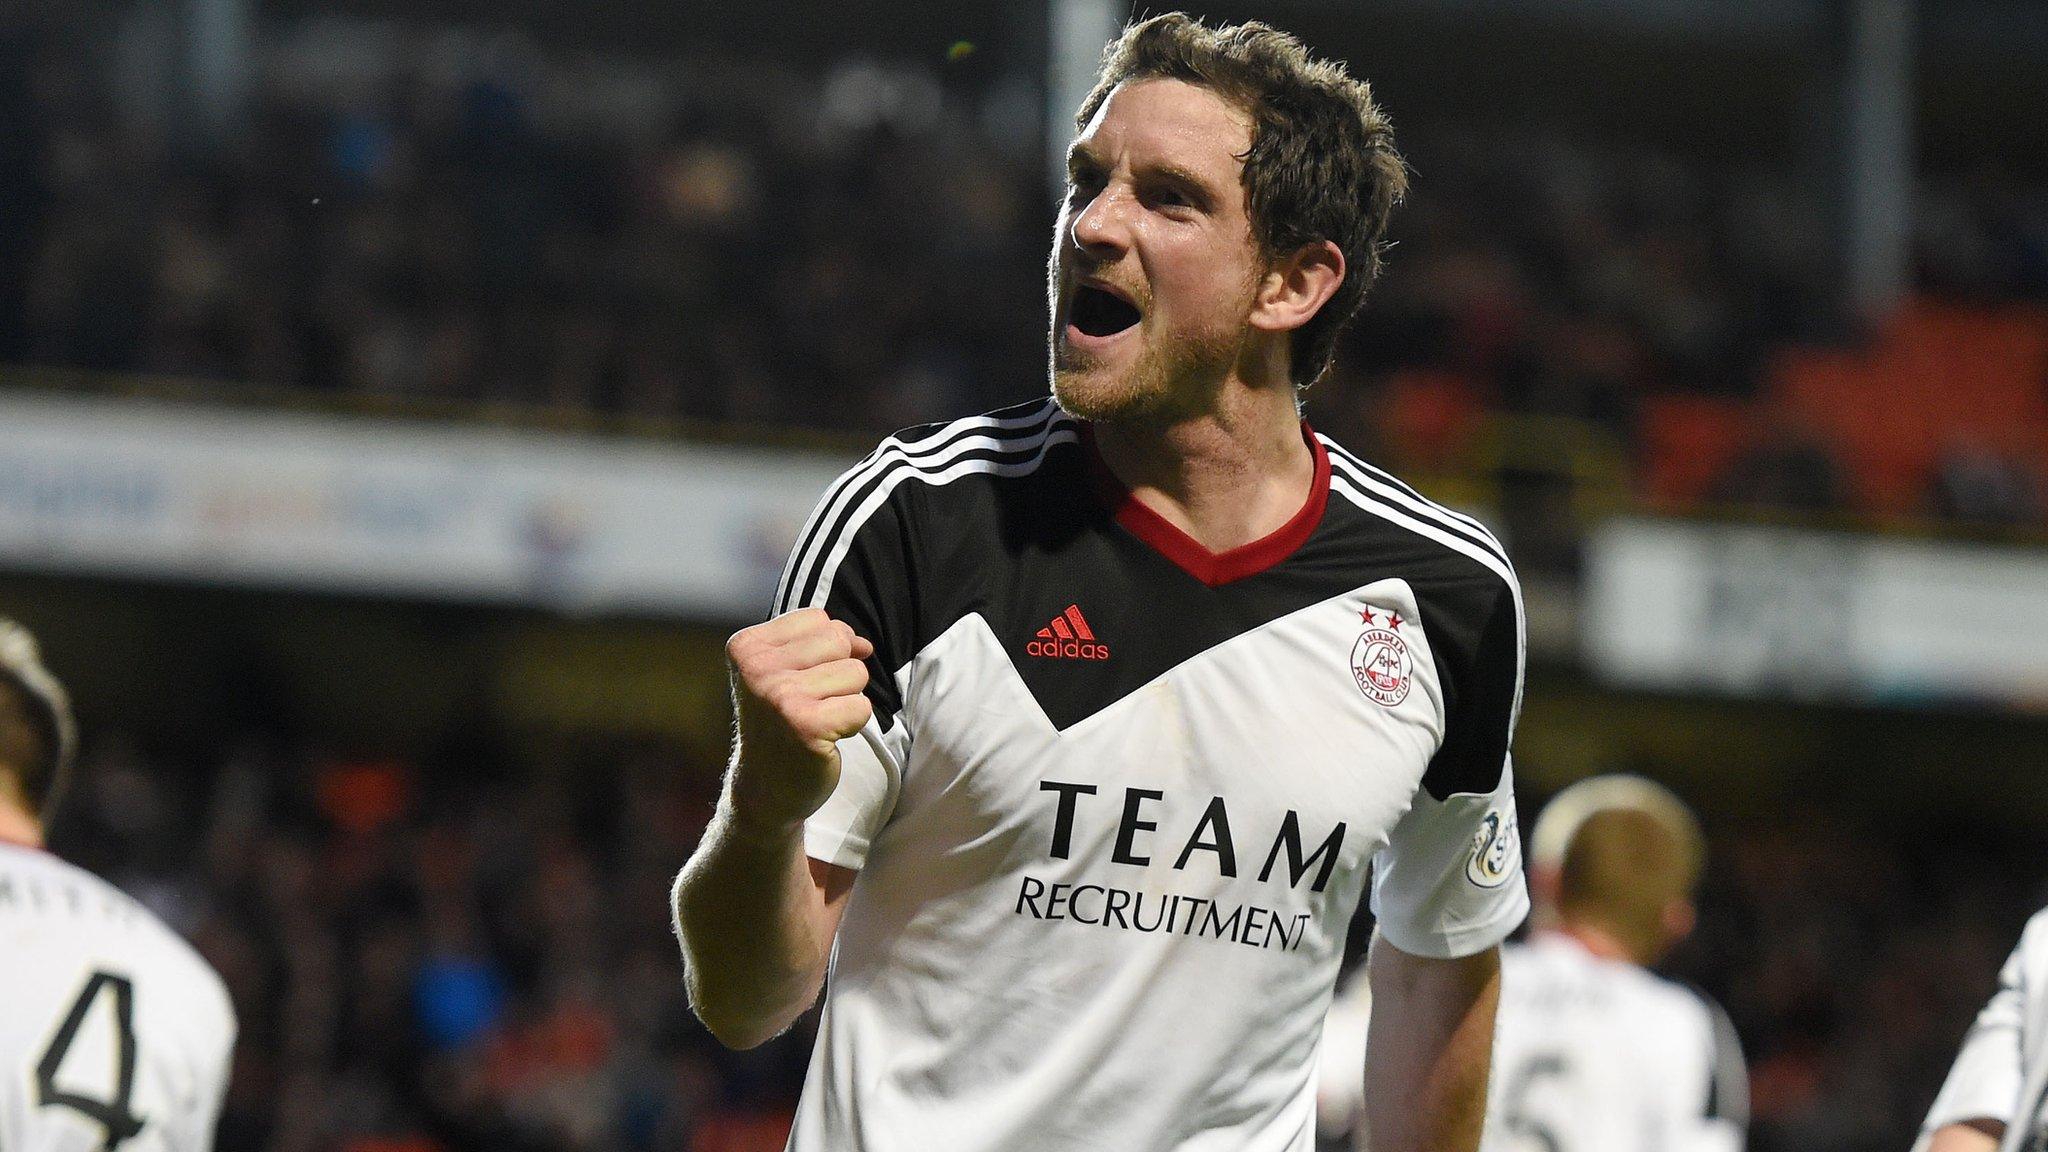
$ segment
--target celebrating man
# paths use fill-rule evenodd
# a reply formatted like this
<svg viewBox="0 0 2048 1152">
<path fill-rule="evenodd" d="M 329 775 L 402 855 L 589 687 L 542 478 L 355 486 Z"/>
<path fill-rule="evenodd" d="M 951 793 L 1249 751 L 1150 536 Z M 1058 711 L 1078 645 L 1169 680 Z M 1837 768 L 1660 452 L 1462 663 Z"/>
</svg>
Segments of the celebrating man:
<svg viewBox="0 0 2048 1152">
<path fill-rule="evenodd" d="M 1210 28 L 1174 14 L 1134 24 L 1110 50 L 1081 112 L 1050 262 L 1052 400 L 893 436 L 825 494 L 785 570 L 775 616 L 729 643 L 739 736 L 716 820 L 677 881 L 675 912 L 695 1010 L 728 1044 L 754 1045 L 785 1028 L 827 987 L 823 1021 L 791 1144 L 796 1149 L 1306 1151 L 1313 1144 L 1314 1053 L 1347 927 L 1371 869 L 1377 1010 L 1368 1078 L 1379 1152 L 1470 1152 L 1480 1134 L 1498 981 L 1497 945 L 1525 915 L 1507 751 L 1521 693 L 1523 631 L 1516 579 L 1495 538 L 1307 429 L 1296 407 L 1379 269 L 1387 219 L 1407 177 L 1365 84 L 1262 24 Z"/>
</svg>

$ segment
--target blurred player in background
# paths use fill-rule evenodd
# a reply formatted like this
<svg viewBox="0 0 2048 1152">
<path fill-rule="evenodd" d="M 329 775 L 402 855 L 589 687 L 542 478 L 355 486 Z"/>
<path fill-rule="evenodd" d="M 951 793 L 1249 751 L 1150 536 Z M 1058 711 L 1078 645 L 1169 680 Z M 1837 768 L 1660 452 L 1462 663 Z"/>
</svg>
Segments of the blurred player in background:
<svg viewBox="0 0 2048 1152">
<path fill-rule="evenodd" d="M 2041 1152 L 2048 1147 L 2048 909 L 2029 919 L 2018 943 L 2000 973 L 1998 988 L 1969 1030 L 1949 1074 L 1926 1119 L 1914 1152 Z"/>
<path fill-rule="evenodd" d="M 202 1152 L 212 1147 L 238 1023 L 226 990 L 216 973 L 186 942 L 130 897 L 104 881 L 51 855 L 43 848 L 43 827 L 64 783 L 75 747 L 75 728 L 66 693 L 41 664 L 34 638 L 17 624 L 0 617 L 0 1148 L 8 1152 L 91 1152 L 101 1150 Z"/>
<path fill-rule="evenodd" d="M 1721 1009 L 1702 995 L 1647 971 L 1694 928 L 1692 895 L 1704 862 L 1704 840 L 1693 815 L 1669 789 L 1638 777 L 1605 775 L 1567 787 L 1546 807 L 1530 841 L 1529 870 L 1536 906 L 1532 939 L 1506 948 L 1492 1090 L 1484 1149 L 1491 1152 L 1734 1152 L 1744 1144 L 1747 1116 L 1747 1073 L 1735 1034 Z M 1329 1017 L 1321 1077 L 1322 1128 L 1327 1138 L 1357 1131 L 1361 1101 L 1355 1090 L 1370 1005 L 1370 988 L 1362 978 L 1348 986 Z"/>
<path fill-rule="evenodd" d="M 1526 914 L 1507 751 L 1522 688 L 1520 588 L 1492 535 L 1309 431 L 1297 408 L 1378 269 L 1385 224 L 1407 176 L 1367 87 L 1264 25 L 1211 28 L 1172 14 L 1133 25 L 1112 48 L 1081 115 L 1050 265 L 1052 399 L 893 437 L 826 495 L 785 573 L 775 619 L 738 633 L 729 644 L 740 736 L 717 817 L 677 884 L 676 909 L 694 1007 L 722 1040 L 752 1045 L 786 1028 L 832 978 L 791 1148 L 826 1150 L 1311 1152 L 1314 1053 L 1349 923 L 1371 872 L 1379 930 L 1371 964 L 1382 997 L 1368 1087 L 1386 1152 L 1471 1152 L 1481 1126 L 1502 940 Z"/>
</svg>

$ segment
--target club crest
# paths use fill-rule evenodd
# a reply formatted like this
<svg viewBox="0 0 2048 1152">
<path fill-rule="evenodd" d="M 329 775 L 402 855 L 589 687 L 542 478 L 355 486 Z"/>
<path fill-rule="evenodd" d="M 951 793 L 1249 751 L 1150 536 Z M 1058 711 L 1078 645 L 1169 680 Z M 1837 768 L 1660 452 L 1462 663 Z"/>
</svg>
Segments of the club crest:
<svg viewBox="0 0 2048 1152">
<path fill-rule="evenodd" d="M 1392 707 L 1407 699 L 1412 681 L 1413 659 L 1406 643 L 1392 627 L 1371 626 L 1361 634 L 1351 651 L 1350 666 L 1359 689 L 1369 698 L 1382 705 Z"/>
</svg>

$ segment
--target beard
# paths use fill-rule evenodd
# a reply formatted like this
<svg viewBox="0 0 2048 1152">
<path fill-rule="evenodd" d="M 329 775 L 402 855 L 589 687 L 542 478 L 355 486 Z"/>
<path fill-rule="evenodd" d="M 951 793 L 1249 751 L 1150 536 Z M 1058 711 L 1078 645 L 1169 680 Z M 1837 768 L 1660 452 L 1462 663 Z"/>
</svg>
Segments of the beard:
<svg viewBox="0 0 2048 1152">
<path fill-rule="evenodd" d="M 1069 416 L 1094 422 L 1170 422 L 1178 416 L 1200 412 L 1213 403 L 1242 349 L 1245 333 L 1242 326 L 1167 333 L 1153 330 L 1155 302 L 1146 283 L 1126 284 L 1141 318 L 1128 336 L 1139 344 L 1134 353 L 1119 349 L 1111 354 L 1121 364 L 1111 365 L 1109 357 L 1067 344 L 1062 338 L 1061 295 L 1061 250 L 1057 240 L 1047 263 L 1047 292 L 1051 328 L 1048 341 L 1050 388 L 1056 402 Z M 1244 286 L 1243 310 L 1248 314 L 1255 281 Z M 1068 223 L 1062 214 L 1062 236 Z"/>
<path fill-rule="evenodd" d="M 1170 421 L 1179 416 L 1207 410 L 1236 361 L 1242 344 L 1242 332 L 1193 332 L 1166 339 L 1146 331 L 1143 319 L 1129 337 L 1140 344 L 1134 354 L 1118 350 L 1116 365 L 1100 354 L 1065 344 L 1056 329 L 1049 338 L 1051 393 L 1063 411 L 1079 419 L 1100 422 L 1143 420 Z"/>
<path fill-rule="evenodd" d="M 1164 346 L 1145 344 L 1124 365 L 1112 366 L 1098 355 L 1063 345 L 1055 334 L 1051 360 L 1051 392 L 1057 403 L 1068 414 L 1088 421 L 1113 422 L 1153 417 L 1168 418 L 1181 409 L 1199 410 L 1227 374 L 1235 354 L 1234 342 L 1222 338 L 1182 339 Z"/>
</svg>

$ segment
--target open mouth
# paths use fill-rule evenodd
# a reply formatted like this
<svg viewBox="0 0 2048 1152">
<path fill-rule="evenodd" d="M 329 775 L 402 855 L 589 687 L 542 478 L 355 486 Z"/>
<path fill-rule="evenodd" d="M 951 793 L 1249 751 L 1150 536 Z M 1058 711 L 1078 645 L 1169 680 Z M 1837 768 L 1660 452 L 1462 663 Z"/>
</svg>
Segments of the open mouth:
<svg viewBox="0 0 2048 1152">
<path fill-rule="evenodd" d="M 1077 288 L 1069 312 L 1069 322 L 1083 334 L 1094 337 L 1105 337 L 1117 334 L 1137 324 L 1141 318 L 1141 312 L 1132 303 L 1103 288 L 1084 284 Z"/>
</svg>

